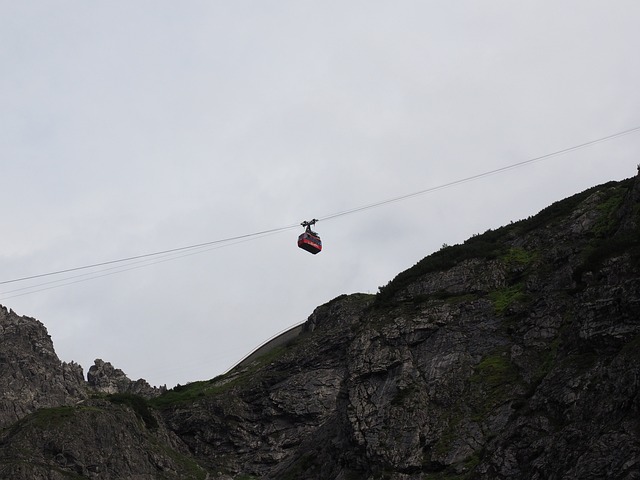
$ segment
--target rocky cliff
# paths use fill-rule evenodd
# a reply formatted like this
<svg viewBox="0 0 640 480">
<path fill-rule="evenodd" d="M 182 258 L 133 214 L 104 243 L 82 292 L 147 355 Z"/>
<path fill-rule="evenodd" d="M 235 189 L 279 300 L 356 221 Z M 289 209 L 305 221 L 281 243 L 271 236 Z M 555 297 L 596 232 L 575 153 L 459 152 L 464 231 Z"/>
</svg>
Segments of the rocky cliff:
<svg viewBox="0 0 640 480">
<path fill-rule="evenodd" d="M 129 393 L 152 398 L 165 392 L 166 388 L 151 387 L 144 379 L 134 381 L 130 380 L 123 371 L 100 359 L 96 359 L 94 365 L 89 369 L 86 382 L 82 367 L 76 363 L 61 362 L 54 350 L 53 342 L 44 325 L 36 319 L 20 315 L 0 305 L 0 337 L 1 341 L 0 356 L 0 428 L 10 425 L 30 413 L 45 408 L 74 405 L 98 393 Z"/>
<path fill-rule="evenodd" d="M 0 428 L 9 425 L 35 410 L 42 408 L 73 404 L 87 397 L 84 386 L 83 370 L 78 364 L 61 362 L 55 353 L 52 341 L 43 324 L 32 318 L 20 316 L 0 305 Z"/>
<path fill-rule="evenodd" d="M 595 187 L 548 207 L 537 215 L 440 250 L 394 278 L 376 295 L 345 295 L 315 309 L 298 336 L 221 377 L 179 387 L 149 399 L 127 393 L 109 394 L 113 382 L 96 381 L 104 387 L 100 395 L 83 390 L 77 367 L 52 362 L 47 340 L 25 340 L 25 350 L 16 357 L 52 372 L 41 387 L 33 388 L 26 408 L 14 410 L 0 436 L 0 477 L 5 478 L 134 478 L 307 479 L 636 479 L 640 472 L 640 177 Z M 14 357 L 3 350 L 2 391 L 11 391 Z M 11 410 L 11 397 L 2 398 L 3 413 Z M 95 373 L 106 370 L 97 363 Z"/>
</svg>

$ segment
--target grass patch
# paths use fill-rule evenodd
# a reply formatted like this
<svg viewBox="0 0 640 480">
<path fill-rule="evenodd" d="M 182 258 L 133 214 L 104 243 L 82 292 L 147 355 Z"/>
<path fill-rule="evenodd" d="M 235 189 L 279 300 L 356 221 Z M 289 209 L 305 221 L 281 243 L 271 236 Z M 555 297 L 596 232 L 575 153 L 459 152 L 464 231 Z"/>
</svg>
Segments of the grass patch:
<svg viewBox="0 0 640 480">
<path fill-rule="evenodd" d="M 489 259 L 502 258 L 509 262 L 523 265 L 527 265 L 535 260 L 535 253 L 516 248 L 509 248 L 506 243 L 508 239 L 527 233 L 536 229 L 547 227 L 555 224 L 569 216 L 581 203 L 594 193 L 600 191 L 609 192 L 601 207 L 603 212 L 615 212 L 624 192 L 631 187 L 633 179 L 621 182 L 611 182 L 591 188 L 560 201 L 554 203 L 541 211 L 536 215 L 500 228 L 495 230 L 489 230 L 485 233 L 473 236 L 462 244 L 446 246 L 421 260 L 412 267 L 398 275 L 386 285 L 379 288 L 375 303 L 377 307 L 388 306 L 396 294 L 422 276 L 429 273 L 447 270 L 466 260 L 476 258 L 485 260 Z"/>
<path fill-rule="evenodd" d="M 3 476 L 8 474 L 2 467 L 3 465 L 8 467 L 8 469 L 19 467 L 22 467 L 22 474 L 20 478 L 27 478 L 23 476 L 28 473 L 33 475 L 33 478 L 65 478 L 75 480 L 86 480 L 87 477 L 76 472 L 64 470 L 61 468 L 44 463 L 24 460 L 12 460 L 0 459 L 0 475 L 4 475 L 0 478 L 12 478 L 14 477 Z"/>
<path fill-rule="evenodd" d="M 233 381 L 221 385 L 215 384 L 220 380 L 217 376 L 216 379 L 208 381 L 197 381 L 183 385 L 179 385 L 157 397 L 149 401 L 150 405 L 160 409 L 177 404 L 190 403 L 211 395 L 214 395 L 230 389 L 235 382 Z"/>
<path fill-rule="evenodd" d="M 603 265 L 606 260 L 622 254 L 629 253 L 631 262 L 636 266 L 640 266 L 640 232 L 634 232 L 633 234 L 623 235 L 613 238 L 601 239 L 593 243 L 591 247 L 587 249 L 584 261 L 574 272 L 574 279 L 578 282 L 580 282 L 584 273 L 597 271 Z"/>
<path fill-rule="evenodd" d="M 617 214 L 619 209 L 622 204 L 624 197 L 628 191 L 628 188 L 619 187 L 617 188 L 612 188 L 603 193 L 607 195 L 602 203 L 597 206 L 597 209 L 600 215 L 598 220 L 594 226 L 593 231 L 594 236 L 600 238 L 608 236 L 612 234 L 618 225 L 620 219 Z"/>
<path fill-rule="evenodd" d="M 441 290 L 430 295 L 425 295 L 425 300 L 440 300 L 448 304 L 454 304 L 465 303 L 473 301 L 478 299 L 479 295 L 474 293 L 462 294 L 453 294 L 443 290 Z"/>
<path fill-rule="evenodd" d="M 518 247 L 511 247 L 499 258 L 509 267 L 526 267 L 533 263 L 539 256 L 537 252 L 531 251 Z"/>
<path fill-rule="evenodd" d="M 94 411 L 101 412 L 102 410 L 98 408 L 80 405 L 75 406 L 64 406 L 49 408 L 41 408 L 19 420 L 10 426 L 7 427 L 1 431 L 9 431 L 11 435 L 15 434 L 27 424 L 37 428 L 45 429 L 58 428 L 65 423 L 73 420 L 78 412 L 83 411 Z"/>
<path fill-rule="evenodd" d="M 182 468 L 181 474 L 186 475 L 186 477 L 181 476 L 180 478 L 184 478 L 198 480 L 205 480 L 210 477 L 206 470 L 199 465 L 193 458 L 182 454 L 166 446 L 161 446 L 160 448 L 162 452 Z"/>
<path fill-rule="evenodd" d="M 40 409 L 31 414 L 28 418 L 34 425 L 47 428 L 57 426 L 69 420 L 75 416 L 76 408 L 72 406 L 60 406 L 62 407 L 46 408 Z"/>
<path fill-rule="evenodd" d="M 482 395 L 476 396 L 477 402 L 473 407 L 474 411 L 472 419 L 478 422 L 483 422 L 495 406 L 503 403 L 513 397 L 514 387 L 522 382 L 518 369 L 511 361 L 506 350 L 501 348 L 483 358 L 481 362 L 475 367 L 474 372 L 470 378 L 470 383 L 481 389 Z"/>
<path fill-rule="evenodd" d="M 495 312 L 499 315 L 503 315 L 507 309 L 517 302 L 524 302 L 529 298 L 523 291 L 524 288 L 522 284 L 512 285 L 489 293 L 489 297 L 494 305 Z"/>
<path fill-rule="evenodd" d="M 125 393 L 119 393 L 108 396 L 107 399 L 113 403 L 116 404 L 129 406 L 144 423 L 147 428 L 152 429 L 156 429 L 159 427 L 157 420 L 153 414 L 150 407 L 149 401 L 142 397 L 137 395 Z"/>
<path fill-rule="evenodd" d="M 385 286 L 379 287 L 379 291 L 376 297 L 376 305 L 381 306 L 389 303 L 395 294 L 415 281 L 420 277 L 429 273 L 447 270 L 466 260 L 475 258 L 484 259 L 494 259 L 503 253 L 504 246 L 497 241 L 504 234 L 506 227 L 501 230 L 487 232 L 483 235 L 472 237 L 463 244 L 447 246 L 423 259 L 411 268 L 399 274 Z"/>
<path fill-rule="evenodd" d="M 493 354 L 486 356 L 476 367 L 471 380 L 477 383 L 481 383 L 488 388 L 493 389 L 506 385 L 512 384 L 518 380 L 519 376 L 516 367 L 511 362 L 506 351 L 500 351 Z"/>
<path fill-rule="evenodd" d="M 583 257 L 583 263 L 575 270 L 573 275 L 574 279 L 579 285 L 578 289 L 582 287 L 582 278 L 585 273 L 598 271 L 608 259 L 625 254 L 629 254 L 631 263 L 636 267 L 640 267 L 640 227 L 624 234 L 614 235 L 619 225 L 620 219 L 619 210 L 632 183 L 625 182 L 620 183 L 616 188 L 611 188 L 605 192 L 606 196 L 598 206 L 600 216 L 593 228 L 593 238 Z M 633 215 L 640 216 L 640 206 L 634 205 Z"/>
<path fill-rule="evenodd" d="M 560 201 L 554 203 L 544 209 L 534 216 L 516 223 L 518 234 L 526 233 L 536 229 L 545 227 L 553 224 L 567 217 L 573 211 L 585 200 L 594 193 L 601 191 L 606 191 L 612 188 L 629 188 L 632 184 L 633 178 L 625 181 L 619 182 L 612 181 L 601 185 L 592 187 L 584 191 Z"/>
<path fill-rule="evenodd" d="M 254 376 L 257 371 L 275 361 L 283 355 L 295 341 L 295 339 L 292 343 L 282 346 L 274 348 L 258 358 L 242 371 L 239 373 L 233 371 L 229 373 L 207 381 L 197 381 L 183 385 L 179 385 L 157 397 L 149 401 L 150 405 L 160 409 L 169 407 L 176 404 L 190 403 L 204 398 L 221 394 L 243 385 L 250 379 L 257 380 Z M 261 378 L 266 381 L 273 380 L 277 375 L 270 374 Z M 225 381 L 226 377 L 230 380 Z"/>
</svg>

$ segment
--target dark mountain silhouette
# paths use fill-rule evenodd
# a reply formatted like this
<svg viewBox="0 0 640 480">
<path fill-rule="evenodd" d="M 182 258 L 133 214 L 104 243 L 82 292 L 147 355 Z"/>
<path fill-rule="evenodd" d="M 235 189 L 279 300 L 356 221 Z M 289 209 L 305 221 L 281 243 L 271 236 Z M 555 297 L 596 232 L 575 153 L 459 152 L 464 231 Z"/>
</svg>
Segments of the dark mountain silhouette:
<svg viewBox="0 0 640 480">
<path fill-rule="evenodd" d="M 140 380 L 135 383 L 105 361 L 97 360 L 85 382 L 80 366 L 60 362 L 41 322 L 0 309 L 0 426 L 0 477 L 14 479 L 122 478 L 147 479 L 400 479 L 640 479 L 640 177 L 598 186 L 551 205 L 537 215 L 440 250 L 399 275 L 373 295 L 344 295 L 316 309 L 301 329 L 264 348 L 224 376 L 163 391 Z"/>
</svg>

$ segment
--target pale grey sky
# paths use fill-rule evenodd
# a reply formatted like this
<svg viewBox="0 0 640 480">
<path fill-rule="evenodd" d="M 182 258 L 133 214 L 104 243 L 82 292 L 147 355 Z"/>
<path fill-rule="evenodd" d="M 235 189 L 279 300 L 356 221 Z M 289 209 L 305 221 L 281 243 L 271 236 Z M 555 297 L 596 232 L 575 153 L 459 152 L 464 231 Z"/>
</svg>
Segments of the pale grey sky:
<svg viewBox="0 0 640 480">
<path fill-rule="evenodd" d="M 0 238 L 0 281 L 201 243 L 286 226 L 429 188 L 640 126 L 639 1 L 363 1 L 343 2 L 277 1 L 113 1 L 109 2 L 0 0 L 0 137 L 2 234 Z M 153 265 L 88 280 L 77 272 L 66 275 L 73 284 L 23 295 L 23 287 L 48 288 L 57 276 L 0 286 L 0 303 L 46 324 L 61 360 L 79 362 L 87 372 L 96 357 L 109 361 L 135 379 L 142 377 L 159 386 L 213 378 L 272 335 L 305 319 L 317 306 L 342 293 L 371 292 L 445 243 L 459 243 L 472 235 L 534 214 L 551 203 L 596 184 L 634 176 L 640 157 L 640 134 L 632 134 L 501 174 L 317 224 L 326 248 L 316 257 L 296 248 L 298 228 Z"/>
</svg>

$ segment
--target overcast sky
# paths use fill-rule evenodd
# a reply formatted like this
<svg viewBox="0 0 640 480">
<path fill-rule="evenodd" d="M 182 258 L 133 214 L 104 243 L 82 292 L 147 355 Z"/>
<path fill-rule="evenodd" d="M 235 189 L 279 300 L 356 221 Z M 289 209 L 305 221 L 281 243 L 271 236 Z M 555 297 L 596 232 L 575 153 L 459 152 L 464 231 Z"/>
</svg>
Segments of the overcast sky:
<svg viewBox="0 0 640 480">
<path fill-rule="evenodd" d="M 0 281 L 136 256 L 289 226 L 434 187 L 640 126 L 640 3 L 636 1 L 322 1 L 70 1 L 0 0 L 0 219 Z M 97 357 L 157 386 L 209 379 L 223 372 L 269 337 L 306 319 L 316 307 L 343 293 L 374 292 L 400 272 L 442 246 L 532 215 L 552 203 L 597 184 L 632 177 L 640 160 L 640 132 L 471 182 L 317 223 L 325 249 L 315 257 L 295 246 L 301 227 L 238 243 L 222 243 L 172 256 L 146 258 L 154 264 L 120 264 L 0 285 L 0 303 L 46 324 L 62 361 L 77 361 L 87 371 Z M 98 271 L 100 279 L 77 275 Z M 127 271 L 104 269 L 120 265 Z"/>
</svg>

